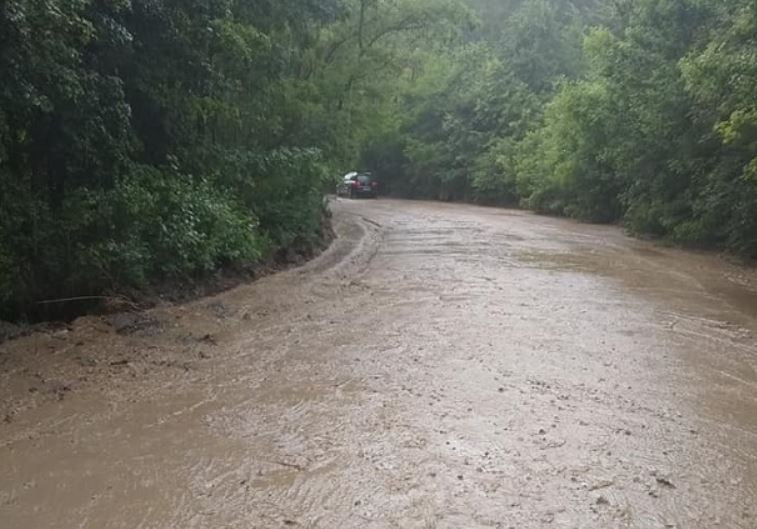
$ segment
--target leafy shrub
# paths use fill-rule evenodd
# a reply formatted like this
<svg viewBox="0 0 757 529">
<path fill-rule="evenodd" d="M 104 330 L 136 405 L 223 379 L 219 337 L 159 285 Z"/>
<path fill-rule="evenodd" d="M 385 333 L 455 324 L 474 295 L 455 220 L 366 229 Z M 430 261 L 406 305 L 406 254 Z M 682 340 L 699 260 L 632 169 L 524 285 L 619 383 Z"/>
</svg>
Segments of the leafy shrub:
<svg viewBox="0 0 757 529">
<path fill-rule="evenodd" d="M 296 241 L 306 244 L 314 244 L 319 239 L 325 207 L 323 191 L 329 179 L 320 151 L 313 149 L 280 148 L 266 153 L 238 151 L 225 151 L 218 154 L 218 166 L 222 169 L 215 175 L 220 185 L 226 184 L 233 188 L 240 203 L 251 210 L 258 220 L 261 233 L 276 247 L 288 246 Z"/>
<path fill-rule="evenodd" d="M 124 255 L 131 261 L 144 263 L 135 269 L 134 278 L 156 276 L 173 277 L 206 273 L 223 264 L 261 258 L 263 247 L 257 231 L 258 221 L 232 194 L 202 178 L 195 178 L 168 169 L 170 177 L 153 168 L 139 167 L 133 174 L 118 184 L 113 200 L 113 221 L 116 227 L 109 245 L 116 241 L 119 247 L 109 258 L 122 260 Z M 116 267 L 128 270 L 130 266 Z"/>
<path fill-rule="evenodd" d="M 53 211 L 43 202 L 23 195 L 19 189 L 12 207 L 3 209 L 0 223 L 0 296 L 5 302 L 2 316 L 8 317 L 33 306 L 43 299 L 93 295 L 124 287 L 142 287 L 160 278 L 184 278 L 209 272 L 221 265 L 261 258 L 265 249 L 256 218 L 228 192 L 199 179 L 168 170 L 163 171 L 145 166 L 137 166 L 110 190 L 77 189 L 67 196 L 58 211 Z"/>
</svg>

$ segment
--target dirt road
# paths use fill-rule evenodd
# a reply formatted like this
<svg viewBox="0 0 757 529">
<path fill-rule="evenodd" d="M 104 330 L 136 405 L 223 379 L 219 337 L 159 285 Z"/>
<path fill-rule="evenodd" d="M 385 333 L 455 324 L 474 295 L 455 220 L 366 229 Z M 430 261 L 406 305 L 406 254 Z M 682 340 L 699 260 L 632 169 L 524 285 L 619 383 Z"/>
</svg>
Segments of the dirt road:
<svg viewBox="0 0 757 529">
<path fill-rule="evenodd" d="M 626 238 L 616 228 L 589 226 L 512 211 L 430 203 L 340 200 L 333 205 L 338 239 L 327 253 L 307 265 L 185 306 L 160 308 L 138 317 L 84 318 L 67 330 L 25 338 L 0 347 L 0 525 L 3 529 L 382 528 L 607 528 L 757 529 L 757 279 L 755 272 L 725 263 L 717 257 L 666 249 Z"/>
</svg>

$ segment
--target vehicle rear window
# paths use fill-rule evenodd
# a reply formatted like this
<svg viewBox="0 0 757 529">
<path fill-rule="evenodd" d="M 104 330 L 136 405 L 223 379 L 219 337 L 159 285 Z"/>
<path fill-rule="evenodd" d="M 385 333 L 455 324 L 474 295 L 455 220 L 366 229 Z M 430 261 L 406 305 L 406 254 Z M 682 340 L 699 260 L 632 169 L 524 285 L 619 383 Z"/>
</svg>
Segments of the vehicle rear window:
<svg viewBox="0 0 757 529">
<path fill-rule="evenodd" d="M 367 184 L 371 183 L 372 179 L 371 176 L 367 175 L 359 175 L 358 177 L 358 181 L 362 184 Z"/>
</svg>

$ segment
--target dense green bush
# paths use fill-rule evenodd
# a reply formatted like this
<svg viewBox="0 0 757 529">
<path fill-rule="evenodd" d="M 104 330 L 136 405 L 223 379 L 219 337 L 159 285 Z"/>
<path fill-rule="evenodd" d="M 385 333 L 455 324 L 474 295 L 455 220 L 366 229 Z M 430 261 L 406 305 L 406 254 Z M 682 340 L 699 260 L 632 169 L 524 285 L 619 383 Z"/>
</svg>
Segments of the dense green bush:
<svg viewBox="0 0 757 529">
<path fill-rule="evenodd" d="M 15 196 L 16 200 L 7 204 L 0 219 L 2 275 L 0 279 L 4 301 L 3 309 L 9 316 L 41 300 L 91 295 L 126 287 L 145 287 L 149 280 L 198 276 L 223 264 L 257 259 L 262 256 L 265 246 L 256 218 L 231 195 L 203 180 L 177 174 L 167 178 L 166 172 L 150 167 L 136 167 L 126 176 L 119 178 L 112 189 L 95 191 L 80 188 L 68 194 L 55 212 L 44 202 L 22 197 L 20 190 L 10 193 L 3 188 L 4 196 Z"/>
<path fill-rule="evenodd" d="M 113 218 L 113 239 L 102 244 L 104 263 L 113 270 L 133 271 L 130 275 L 136 279 L 152 277 L 169 277 L 198 274 L 211 271 L 223 264 L 260 258 L 264 250 L 257 219 L 231 192 L 210 184 L 208 180 L 175 173 L 170 179 L 153 168 L 140 168 L 117 185 L 112 202 L 112 210 L 99 217 Z"/>
</svg>

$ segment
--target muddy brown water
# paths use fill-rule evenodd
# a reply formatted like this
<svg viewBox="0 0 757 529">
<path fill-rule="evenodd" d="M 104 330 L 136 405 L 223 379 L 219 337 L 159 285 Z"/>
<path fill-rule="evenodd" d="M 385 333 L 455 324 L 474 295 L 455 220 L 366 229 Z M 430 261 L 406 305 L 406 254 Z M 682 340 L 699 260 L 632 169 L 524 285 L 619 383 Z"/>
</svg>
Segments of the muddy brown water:
<svg viewBox="0 0 757 529">
<path fill-rule="evenodd" d="M 0 527 L 4 529 L 127 528 L 131 529 L 254 528 L 701 528 L 756 529 L 757 517 L 757 274 L 716 257 L 663 248 L 627 238 L 615 228 L 583 225 L 512 211 L 430 203 L 339 200 L 333 204 L 338 239 L 327 252 L 307 265 L 211 298 L 121 319 L 83 318 L 64 331 L 31 336 L 0 346 Z"/>
</svg>

